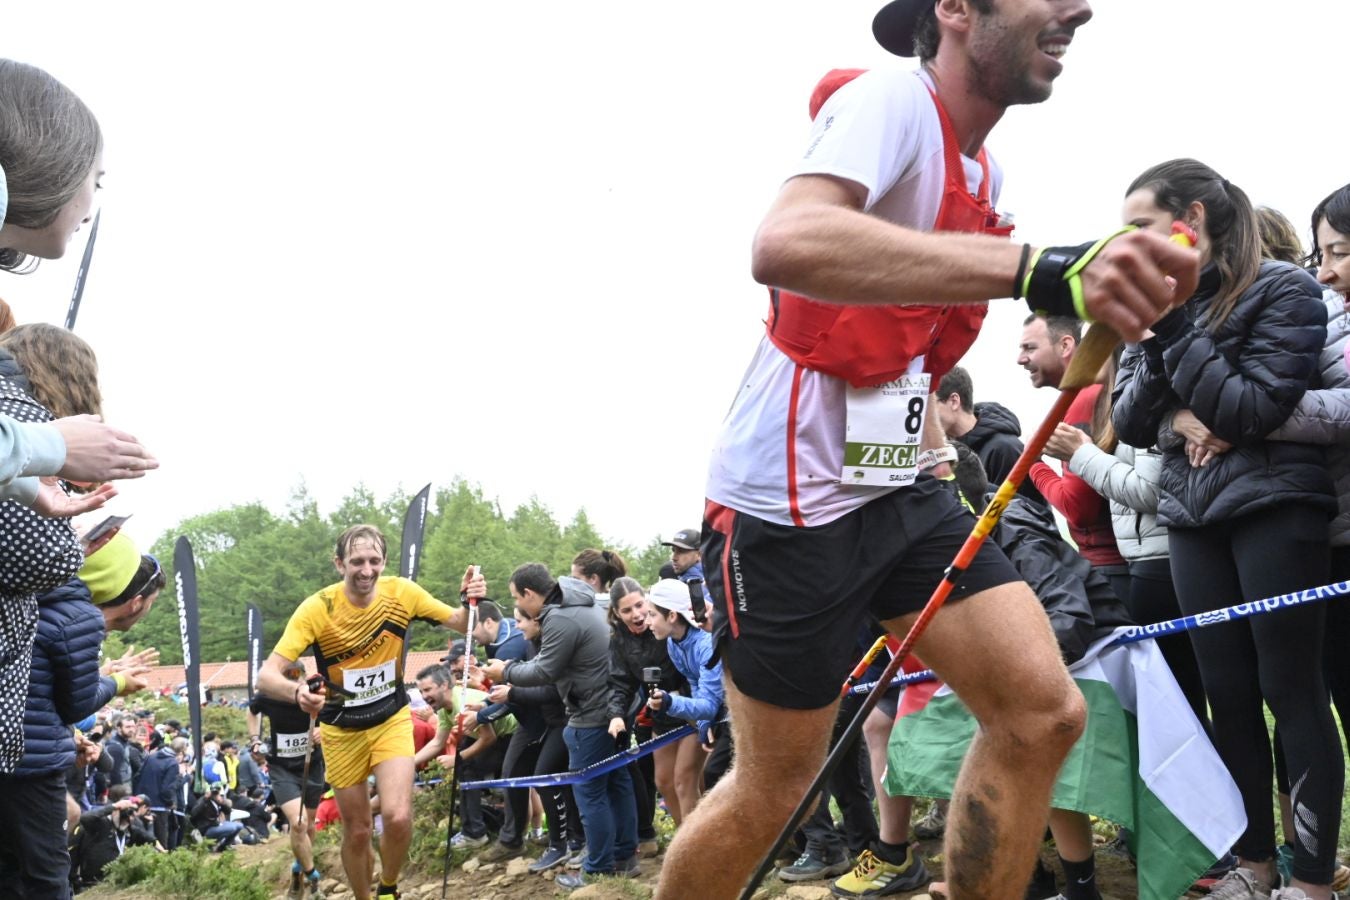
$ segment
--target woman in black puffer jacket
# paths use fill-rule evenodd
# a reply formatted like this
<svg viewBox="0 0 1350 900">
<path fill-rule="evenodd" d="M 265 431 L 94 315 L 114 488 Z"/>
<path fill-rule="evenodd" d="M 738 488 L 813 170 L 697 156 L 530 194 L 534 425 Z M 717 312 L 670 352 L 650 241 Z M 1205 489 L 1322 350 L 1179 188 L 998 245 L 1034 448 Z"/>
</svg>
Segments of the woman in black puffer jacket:
<svg viewBox="0 0 1350 900">
<path fill-rule="evenodd" d="M 1317 367 L 1326 332 L 1326 315 L 1315 280 L 1294 265 L 1262 260 L 1255 214 L 1244 192 L 1195 160 L 1176 160 L 1155 166 L 1136 179 L 1127 193 L 1124 218 L 1132 224 L 1165 232 L 1179 218 L 1196 230 L 1204 268 L 1196 294 L 1153 326 L 1154 335 L 1125 352 L 1116 388 L 1113 422 L 1122 440 L 1141 448 L 1157 442 L 1163 453 L 1159 521 L 1168 526 L 1172 570 L 1182 610 L 1190 614 L 1324 584 L 1329 576 L 1328 520 L 1337 508 L 1321 447 L 1265 439 L 1288 418 L 1309 387 L 1317 387 Z M 1309 604 L 1191 633 L 1213 719 L 1215 742 L 1242 795 L 1249 825 L 1235 847 L 1240 866 L 1221 881 L 1210 896 L 1229 898 L 1265 897 L 1277 884 L 1272 803 L 1272 754 L 1261 709 L 1264 701 L 1277 720 L 1292 779 L 1298 786 L 1293 886 L 1313 897 L 1329 896 L 1341 809 L 1343 761 L 1321 671 L 1323 604 Z"/>
<path fill-rule="evenodd" d="M 631 734 L 640 743 L 684 724 L 663 719 L 652 721 L 644 705 L 647 701 L 643 670 L 652 667 L 660 669 L 659 689 L 672 693 L 688 693 L 688 684 L 670 659 L 665 641 L 656 639 L 648 626 L 648 606 L 643 588 L 632 577 L 620 577 L 613 582 L 608 616 L 611 627 L 610 649 L 611 663 L 609 713 L 609 730 L 623 750 L 628 747 Z M 657 789 L 665 800 L 668 811 L 677 825 L 683 818 L 683 797 L 695 802 L 701 789 L 702 768 L 705 756 L 695 735 L 661 747 L 631 764 L 638 814 L 639 854 L 653 857 L 658 849 L 654 824 Z"/>
</svg>

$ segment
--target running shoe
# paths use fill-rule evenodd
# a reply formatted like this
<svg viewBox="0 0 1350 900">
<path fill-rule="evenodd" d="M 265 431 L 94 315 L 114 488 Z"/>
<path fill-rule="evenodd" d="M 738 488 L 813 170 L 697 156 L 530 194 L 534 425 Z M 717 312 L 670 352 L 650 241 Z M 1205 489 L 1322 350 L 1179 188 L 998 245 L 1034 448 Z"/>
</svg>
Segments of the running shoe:
<svg viewBox="0 0 1350 900">
<path fill-rule="evenodd" d="M 1236 867 L 1229 872 L 1221 879 L 1215 883 L 1209 894 L 1210 900 L 1271 900 L 1271 889 L 1256 878 L 1253 871 L 1244 867 Z"/>
<path fill-rule="evenodd" d="M 779 869 L 778 876 L 782 881 L 799 882 L 833 877 L 848 872 L 851 867 L 846 856 L 832 862 L 823 860 L 809 853 L 804 853 L 792 864 Z"/>
<path fill-rule="evenodd" d="M 451 846 L 456 848 L 473 847 L 480 847 L 486 845 L 490 839 L 486 834 L 479 836 L 471 836 L 467 835 L 462 832 L 458 832 L 451 838 Z"/>
<path fill-rule="evenodd" d="M 930 877 L 921 859 L 911 844 L 907 849 L 904 865 L 898 865 L 884 861 L 867 849 L 861 854 L 855 867 L 848 873 L 834 882 L 831 889 L 833 894 L 842 897 L 874 897 L 913 891 L 928 881 Z"/>
<path fill-rule="evenodd" d="M 935 800 L 931 804 L 927 812 L 913 827 L 915 836 L 921 840 L 931 840 L 943 837 L 945 831 L 946 817 L 945 807 Z"/>
<path fill-rule="evenodd" d="M 523 845 L 511 846 L 497 841 L 485 850 L 478 854 L 478 859 L 484 863 L 500 862 L 520 856 L 524 849 Z"/>
<path fill-rule="evenodd" d="M 552 869 L 563 864 L 571 857 L 571 853 L 564 847 L 550 847 L 534 862 L 529 865 L 527 870 L 531 873 L 538 874 Z"/>
</svg>

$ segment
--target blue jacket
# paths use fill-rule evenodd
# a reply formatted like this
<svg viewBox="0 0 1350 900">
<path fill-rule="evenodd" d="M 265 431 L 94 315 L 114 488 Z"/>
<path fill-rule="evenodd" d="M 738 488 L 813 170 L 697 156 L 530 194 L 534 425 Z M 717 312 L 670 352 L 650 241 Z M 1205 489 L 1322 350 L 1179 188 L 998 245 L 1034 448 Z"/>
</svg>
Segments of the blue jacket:
<svg viewBox="0 0 1350 900">
<path fill-rule="evenodd" d="M 116 683 L 99 672 L 100 652 L 105 630 L 103 615 L 93 603 L 83 582 L 74 579 L 39 597 L 39 620 L 33 648 L 32 669 L 24 716 L 24 755 L 14 774 L 21 777 L 70 768 L 75 763 L 75 746 L 70 725 L 94 713 L 112 699 L 116 692 Z"/>
<path fill-rule="evenodd" d="M 672 636 L 667 639 L 667 651 L 675 666 L 689 682 L 692 696 L 668 694 L 669 706 L 661 711 L 667 715 L 692 722 L 718 719 L 724 700 L 724 688 L 720 661 L 710 667 L 706 666 L 713 655 L 712 635 L 690 624 L 683 639 L 678 641 Z"/>
<path fill-rule="evenodd" d="M 488 659 L 494 659 L 505 661 L 524 659 L 526 655 L 526 641 L 525 637 L 514 620 L 509 618 L 503 618 L 499 623 L 499 630 L 497 640 L 488 644 L 485 649 Z"/>
<path fill-rule="evenodd" d="M 135 793 L 147 795 L 151 806 L 160 809 L 171 809 L 175 808 L 181 782 L 181 778 L 177 756 L 170 747 L 162 747 L 147 756 L 135 784 Z"/>
</svg>

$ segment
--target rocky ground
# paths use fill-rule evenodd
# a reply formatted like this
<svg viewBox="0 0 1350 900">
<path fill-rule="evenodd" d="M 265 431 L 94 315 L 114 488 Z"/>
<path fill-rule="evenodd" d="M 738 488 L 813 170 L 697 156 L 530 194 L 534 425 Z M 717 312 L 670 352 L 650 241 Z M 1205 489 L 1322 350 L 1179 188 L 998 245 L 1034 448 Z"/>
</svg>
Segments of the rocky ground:
<svg viewBox="0 0 1350 900">
<path fill-rule="evenodd" d="M 520 858 L 503 863 L 481 864 L 472 857 L 451 872 L 447 896 L 456 900 L 516 900 L 570 896 L 576 900 L 643 900 L 652 896 L 664 856 L 643 860 L 637 879 L 604 879 L 570 894 L 554 887 L 550 877 L 530 874 L 525 870 L 532 858 Z M 1133 900 L 1136 896 L 1133 871 L 1128 862 L 1106 851 L 1098 853 L 1099 884 L 1107 900 Z M 763 898 L 787 897 L 796 900 L 823 900 L 831 896 L 827 882 L 812 882 L 789 885 L 775 878 L 756 895 Z M 407 873 L 401 886 L 403 900 L 430 900 L 441 897 L 441 871 Z M 263 871 L 264 864 L 289 853 L 284 840 L 274 840 L 268 844 L 235 849 L 241 864 Z M 350 890 L 331 875 L 342 871 L 335 849 L 324 852 L 320 870 L 330 874 L 322 883 L 330 900 L 351 900 Z M 80 895 L 89 900 L 139 900 L 152 896 L 134 889 L 115 891 L 103 888 Z M 935 878 L 941 878 L 941 842 L 934 841 L 922 843 L 926 865 Z M 285 897 L 285 881 L 275 883 L 275 897 Z M 921 892 L 893 896 L 927 900 L 927 893 Z M 1053 860 L 1053 852 L 1048 852 L 1047 863 Z M 168 900 L 156 895 L 153 900 Z"/>
</svg>

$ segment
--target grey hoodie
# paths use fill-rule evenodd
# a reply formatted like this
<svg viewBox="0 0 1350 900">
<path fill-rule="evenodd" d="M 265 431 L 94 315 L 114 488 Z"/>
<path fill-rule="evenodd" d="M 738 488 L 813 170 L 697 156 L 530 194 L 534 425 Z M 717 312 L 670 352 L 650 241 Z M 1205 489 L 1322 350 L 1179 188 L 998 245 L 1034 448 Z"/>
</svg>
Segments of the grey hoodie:
<svg viewBox="0 0 1350 900">
<path fill-rule="evenodd" d="M 580 579 L 563 576 L 547 599 L 539 615 L 541 645 L 538 653 L 529 661 L 513 661 L 507 664 L 502 678 L 506 683 L 526 687 L 554 684 L 566 707 L 569 726 L 577 728 L 605 727 L 608 723 L 609 630 L 602 611 L 596 606 L 594 590 Z"/>
</svg>

